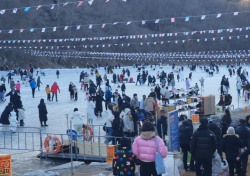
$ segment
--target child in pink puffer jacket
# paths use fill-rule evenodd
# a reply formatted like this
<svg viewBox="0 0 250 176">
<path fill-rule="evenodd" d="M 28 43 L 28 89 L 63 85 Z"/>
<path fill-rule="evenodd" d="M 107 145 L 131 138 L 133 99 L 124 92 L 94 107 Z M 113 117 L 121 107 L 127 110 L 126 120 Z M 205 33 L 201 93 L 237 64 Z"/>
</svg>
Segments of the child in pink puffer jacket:
<svg viewBox="0 0 250 176">
<path fill-rule="evenodd" d="M 156 149 L 155 142 L 155 138 L 157 138 L 158 144 L 158 151 L 162 156 L 164 159 L 167 155 L 167 148 L 161 138 L 157 136 L 155 136 L 155 129 L 152 123 L 148 122 L 144 122 L 144 123 L 141 128 L 141 135 L 135 138 L 135 139 L 132 146 L 132 150 L 134 154 L 140 161 L 140 175 L 145 176 L 151 176 L 151 174 L 155 176 L 157 176 L 156 170 L 155 167 L 155 153 Z"/>
</svg>

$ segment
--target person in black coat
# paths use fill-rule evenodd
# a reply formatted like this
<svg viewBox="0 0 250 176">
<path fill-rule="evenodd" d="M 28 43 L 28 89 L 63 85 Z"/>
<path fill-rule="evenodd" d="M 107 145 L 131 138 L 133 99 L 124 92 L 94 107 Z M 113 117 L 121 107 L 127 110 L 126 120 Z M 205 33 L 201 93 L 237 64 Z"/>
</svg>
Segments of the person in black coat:
<svg viewBox="0 0 250 176">
<path fill-rule="evenodd" d="M 116 143 L 120 144 L 121 138 L 122 136 L 123 138 L 123 129 L 124 125 L 123 121 L 120 117 L 120 115 L 119 111 L 116 111 L 112 114 L 114 114 L 114 119 L 112 123 L 112 127 L 113 131 L 112 136 L 116 137 L 114 138 L 116 139 L 112 141 L 114 146 L 115 145 L 118 144 Z"/>
<path fill-rule="evenodd" d="M 71 82 L 70 82 L 68 90 L 70 93 L 70 99 L 73 100 L 74 98 L 74 92 L 73 88 L 74 84 Z"/>
<path fill-rule="evenodd" d="M 41 127 L 45 126 L 49 126 L 46 124 L 46 122 L 48 119 L 47 118 L 47 114 L 48 114 L 46 106 L 44 102 L 44 99 L 41 99 L 40 102 L 39 106 L 38 104 L 39 114 L 39 118 L 41 125 Z"/>
<path fill-rule="evenodd" d="M 161 137 L 164 141 L 165 139 L 165 135 L 167 135 L 168 127 L 167 121 L 166 112 L 163 108 L 160 112 L 161 114 L 160 118 L 157 120 L 157 130 L 159 137 Z"/>
<path fill-rule="evenodd" d="M 116 75 L 117 74 L 113 73 L 113 83 L 116 84 L 116 79 L 117 81 Z"/>
<path fill-rule="evenodd" d="M 17 98 L 18 98 L 18 93 L 14 90 L 16 89 L 13 89 L 5 95 L 5 97 L 10 96 L 10 101 L 13 105 L 15 103 Z"/>
<path fill-rule="evenodd" d="M 102 102 L 105 101 L 102 95 L 101 96 L 99 90 L 96 94 L 95 101 L 96 101 L 96 105 L 95 112 L 97 117 L 100 115 L 101 118 L 102 116 L 103 107 Z"/>
<path fill-rule="evenodd" d="M 212 122 L 209 122 L 208 127 L 208 129 L 214 133 L 216 138 L 216 144 L 218 153 L 221 157 L 222 159 L 222 151 L 221 146 L 222 136 L 223 138 L 221 130 L 218 126 L 218 125 Z"/>
<path fill-rule="evenodd" d="M 182 150 L 183 154 L 183 160 L 184 168 L 187 172 L 188 168 L 187 161 L 188 151 L 190 151 L 190 144 L 191 138 L 193 134 L 193 130 L 192 121 L 191 123 L 190 120 L 185 119 L 179 127 L 180 146 Z M 190 166 L 189 169 L 192 170 L 193 170 L 193 162 L 190 162 Z"/>
<path fill-rule="evenodd" d="M 235 130 L 236 134 L 240 137 L 239 138 L 240 151 L 245 151 L 248 146 L 248 128 L 246 127 L 246 123 L 245 119 L 241 119 L 240 118 L 239 123 L 238 127 Z M 242 157 L 241 160 L 241 172 L 242 176 L 245 176 L 246 175 L 248 159 L 248 155 L 247 157 Z"/>
<path fill-rule="evenodd" d="M 122 94 L 125 94 L 126 87 L 124 82 L 123 84 L 122 82 L 121 89 Z"/>
<path fill-rule="evenodd" d="M 239 153 L 240 144 L 239 137 L 236 133 L 235 135 L 235 131 L 233 127 L 229 127 L 227 131 L 227 134 L 224 135 L 222 141 L 222 151 L 225 153 L 227 162 L 228 162 L 229 168 L 229 174 L 230 176 L 234 176 L 234 170 L 236 167 L 236 172 L 238 176 L 241 176 L 241 169 L 240 162 L 236 160 L 237 156 L 241 153 Z"/>
<path fill-rule="evenodd" d="M 159 85 L 160 84 L 157 84 L 154 91 L 156 94 L 158 100 L 162 99 L 161 98 L 161 92 L 160 94 L 161 89 Z"/>
<path fill-rule="evenodd" d="M 207 126 L 208 125 L 208 121 L 207 118 L 200 118 L 200 125 L 195 133 L 193 134 L 190 145 L 190 149 L 191 153 L 195 159 L 195 164 L 196 174 L 197 176 L 201 176 L 202 174 L 201 166 L 203 165 L 204 171 L 203 170 L 203 175 L 212 175 L 212 161 L 213 155 L 216 150 L 216 138 L 213 132 L 210 131 Z"/>
<path fill-rule="evenodd" d="M 1 124 L 6 125 L 10 125 L 10 123 L 9 119 L 10 113 L 13 109 L 13 107 L 12 103 L 9 103 L 5 108 L 1 115 L 0 122 Z"/>
</svg>

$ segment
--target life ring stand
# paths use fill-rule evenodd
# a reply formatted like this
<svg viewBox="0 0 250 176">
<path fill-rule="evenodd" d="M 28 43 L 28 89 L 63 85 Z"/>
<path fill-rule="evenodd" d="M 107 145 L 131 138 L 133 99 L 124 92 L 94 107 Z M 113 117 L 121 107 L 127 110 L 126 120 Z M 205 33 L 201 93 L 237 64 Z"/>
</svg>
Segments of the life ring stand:
<svg viewBox="0 0 250 176">
<path fill-rule="evenodd" d="M 44 141 L 44 145 L 46 153 L 56 154 L 60 152 L 61 150 L 62 144 L 59 138 L 58 137 L 49 135 L 49 136 L 46 137 Z M 51 150 L 49 143 L 50 140 L 54 140 L 56 144 L 56 147 Z"/>
<path fill-rule="evenodd" d="M 88 125 L 86 125 L 86 127 L 82 129 L 82 133 L 83 137 L 84 140 L 89 142 L 89 140 L 90 142 L 93 136 L 93 132 L 92 128 Z"/>
</svg>

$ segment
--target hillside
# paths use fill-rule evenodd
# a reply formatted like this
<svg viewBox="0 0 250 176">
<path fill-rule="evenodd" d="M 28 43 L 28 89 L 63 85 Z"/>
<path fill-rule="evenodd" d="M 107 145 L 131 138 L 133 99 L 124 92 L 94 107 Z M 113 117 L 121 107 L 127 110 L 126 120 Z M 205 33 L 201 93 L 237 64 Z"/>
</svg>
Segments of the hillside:
<svg viewBox="0 0 250 176">
<path fill-rule="evenodd" d="M 44 67 L 50 67 L 79 65 L 84 66 L 86 62 L 95 63 L 97 59 L 89 59 L 91 56 L 81 59 L 77 59 L 71 58 L 69 53 L 65 54 L 65 57 L 57 53 L 57 58 L 52 58 L 45 56 L 44 51 L 51 53 L 60 52 L 110 52 L 135 53 L 168 52 L 192 52 L 226 50 L 249 50 L 250 39 L 245 37 L 250 31 L 249 25 L 250 11 L 250 2 L 246 0 L 216 0 L 212 1 L 196 0 L 126 0 L 94 0 L 92 4 L 88 3 L 89 0 L 85 0 L 81 5 L 81 0 L 38 0 L 34 1 L 20 0 L 1 0 L 0 11 L 5 9 L 4 13 L 0 15 L 0 48 L 0 60 L 2 65 L 6 64 L 10 65 L 14 64 L 18 66 L 26 65 L 30 63 Z M 43 54 L 39 57 L 30 54 L 38 51 Z M 13 12 L 14 8 L 18 8 L 15 14 Z M 216 16 L 221 12 L 221 18 Z M 188 16 L 190 21 L 185 21 Z M 108 59 L 103 62 L 110 62 Z M 240 12 L 236 15 L 232 13 Z M 201 15 L 205 15 L 203 20 Z M 23 7 L 31 7 L 26 9 Z M 160 19 L 158 23 L 156 19 Z M 141 23 L 145 20 L 145 24 Z M 67 30 L 64 26 L 68 26 Z"/>
</svg>

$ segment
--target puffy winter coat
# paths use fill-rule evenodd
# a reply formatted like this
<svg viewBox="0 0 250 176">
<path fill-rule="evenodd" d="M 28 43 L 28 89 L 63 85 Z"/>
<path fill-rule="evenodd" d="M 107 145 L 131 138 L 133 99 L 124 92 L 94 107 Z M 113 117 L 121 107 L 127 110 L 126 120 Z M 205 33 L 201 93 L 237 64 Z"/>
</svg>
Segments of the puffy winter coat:
<svg viewBox="0 0 250 176">
<path fill-rule="evenodd" d="M 229 161 L 234 161 L 235 159 L 239 154 L 239 146 L 240 148 L 239 140 L 239 136 L 235 134 L 226 134 L 223 136 L 222 143 L 222 150 L 226 155 L 226 159 Z"/>
<path fill-rule="evenodd" d="M 0 122 L 1 123 L 5 125 L 10 125 L 10 123 L 9 119 L 10 113 L 13 109 L 11 106 L 7 105 L 1 115 Z"/>
<path fill-rule="evenodd" d="M 155 141 L 155 136 L 156 137 L 159 145 L 158 151 L 161 155 L 161 156 L 165 158 L 167 155 L 167 148 L 164 143 L 162 139 L 159 137 L 154 135 L 156 134 L 155 133 L 150 131 L 145 131 L 147 132 L 142 132 L 140 136 L 136 137 L 132 145 L 132 150 L 134 154 L 138 158 L 142 161 L 150 162 L 154 162 L 155 160 L 155 154 L 156 150 Z"/>
<path fill-rule="evenodd" d="M 25 119 L 25 115 L 24 111 L 26 111 L 22 108 L 19 108 L 18 111 L 18 120 L 21 121 L 19 120 L 24 120 Z"/>
<path fill-rule="evenodd" d="M 148 97 L 147 99 L 146 97 L 144 104 L 145 102 L 145 109 L 144 107 L 145 111 L 149 112 L 154 110 L 155 101 L 153 97 Z"/>
<path fill-rule="evenodd" d="M 74 125 L 82 125 L 84 120 L 84 118 L 83 120 L 84 116 L 81 112 L 77 111 L 73 112 L 73 113 L 71 117 L 72 123 Z"/>
<path fill-rule="evenodd" d="M 248 146 L 248 134 L 249 136 L 248 132 L 248 128 L 244 125 L 242 125 L 238 126 L 235 130 L 235 133 L 239 135 L 239 139 L 240 147 L 243 148 Z"/>
<path fill-rule="evenodd" d="M 37 85 L 35 81 L 31 81 L 30 84 L 30 86 L 32 89 L 36 88 Z"/>
<path fill-rule="evenodd" d="M 10 122 L 10 126 L 16 127 L 18 122 L 16 119 L 17 115 L 16 117 L 16 112 L 12 111 L 10 114 L 9 120 Z"/>
<path fill-rule="evenodd" d="M 203 158 L 212 158 L 213 155 L 216 149 L 216 138 L 213 132 L 210 131 L 206 126 L 200 125 L 196 132 L 194 133 L 192 137 L 190 149 L 191 149 L 191 153 L 194 157 Z"/>
<path fill-rule="evenodd" d="M 190 120 L 184 120 L 180 126 L 179 125 L 179 130 L 180 144 L 186 145 L 190 145 L 191 138 L 193 133 L 193 128 L 190 126 L 189 121 Z"/>
<path fill-rule="evenodd" d="M 92 101 L 88 101 L 87 104 L 87 108 L 86 109 L 88 114 L 88 118 L 93 119 L 95 116 L 95 103 Z"/>
<path fill-rule="evenodd" d="M 129 117 L 128 113 L 130 112 L 130 109 L 126 108 L 124 111 L 124 115 L 123 120 L 124 126 L 123 131 L 126 132 L 134 132 L 134 124 L 133 119 Z"/>
<path fill-rule="evenodd" d="M 106 117 L 107 115 L 106 127 L 112 127 L 112 123 L 114 119 L 114 116 L 111 110 L 109 109 L 105 112 L 107 113 Z"/>
<path fill-rule="evenodd" d="M 61 93 L 60 92 L 59 86 L 55 83 L 51 86 L 51 92 L 55 94 L 57 94 L 57 92 Z"/>
<path fill-rule="evenodd" d="M 47 118 L 47 114 L 48 114 L 46 106 L 43 99 L 42 101 L 41 99 L 39 106 L 38 104 L 39 114 L 39 120 L 42 121 L 47 121 L 48 119 Z"/>
</svg>

